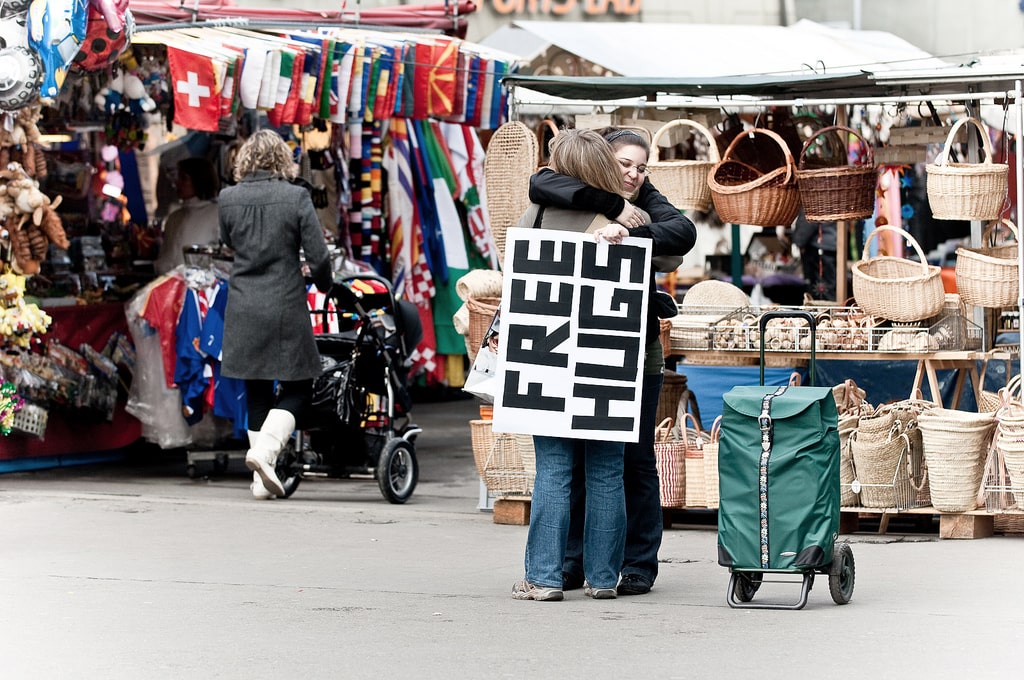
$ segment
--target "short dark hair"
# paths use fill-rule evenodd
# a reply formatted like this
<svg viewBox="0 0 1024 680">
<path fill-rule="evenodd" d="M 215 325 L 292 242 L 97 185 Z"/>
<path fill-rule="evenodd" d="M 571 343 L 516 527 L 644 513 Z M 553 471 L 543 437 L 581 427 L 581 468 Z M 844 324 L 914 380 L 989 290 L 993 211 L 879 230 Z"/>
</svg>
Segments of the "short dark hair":
<svg viewBox="0 0 1024 680">
<path fill-rule="evenodd" d="M 192 180 L 193 190 L 197 198 L 201 200 L 211 200 L 218 195 L 220 188 L 219 176 L 213 164 L 210 160 L 200 157 L 193 157 L 183 159 L 177 163 L 177 176 L 186 175 Z"/>
</svg>

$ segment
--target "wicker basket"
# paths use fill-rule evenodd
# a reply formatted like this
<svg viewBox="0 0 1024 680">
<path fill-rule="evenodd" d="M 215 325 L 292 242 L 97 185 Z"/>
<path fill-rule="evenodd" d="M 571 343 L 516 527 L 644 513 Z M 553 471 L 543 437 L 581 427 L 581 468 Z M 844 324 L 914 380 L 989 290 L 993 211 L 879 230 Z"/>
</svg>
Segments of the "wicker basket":
<svg viewBox="0 0 1024 680">
<path fill-rule="evenodd" d="M 801 152 L 796 173 L 801 202 L 807 221 L 818 222 L 861 219 L 871 216 L 874 212 L 877 177 L 872 148 L 856 130 L 843 126 L 829 126 L 818 131 L 806 141 Z M 836 132 L 855 135 L 866 150 L 862 164 L 806 169 L 808 150 L 817 147 L 816 138 L 823 134 Z M 841 147 L 845 149 L 845 136 Z"/>
<path fill-rule="evenodd" d="M 501 298 L 484 297 L 478 298 L 469 297 L 465 302 L 469 315 L 469 322 L 466 341 L 470 362 L 474 361 L 489 328 L 500 305 Z"/>
<path fill-rule="evenodd" d="M 792 154 L 784 140 L 773 131 L 762 128 L 755 128 L 737 136 L 727 148 L 721 160 L 713 166 L 708 175 L 708 181 L 714 205 L 723 223 L 745 224 L 757 226 L 788 226 L 795 220 L 800 208 L 800 196 L 795 176 L 795 164 Z M 730 157 L 736 146 L 748 138 L 758 134 L 765 135 L 774 140 L 781 149 L 783 160 L 782 164 L 766 172 Z"/>
<path fill-rule="evenodd" d="M 485 155 L 484 170 L 489 222 L 500 259 L 503 263 L 506 229 L 517 222 L 530 204 L 528 193 L 530 176 L 537 171 L 539 149 L 536 133 L 520 121 L 511 121 L 500 126 L 491 137 Z"/>
<path fill-rule="evenodd" d="M 859 489 L 860 504 L 865 507 L 874 508 L 898 508 L 896 489 L 896 482 L 900 465 L 910 448 L 909 438 L 901 431 L 901 427 L 895 423 L 883 436 L 877 436 L 873 433 L 869 436 L 858 428 L 850 434 L 849 443 L 855 478 L 859 485 L 850 489 Z M 872 416 L 869 420 L 877 420 Z"/>
<path fill-rule="evenodd" d="M 686 427 L 683 435 L 686 446 L 683 453 L 685 472 L 685 487 L 684 498 L 687 507 L 706 507 L 707 502 L 705 481 L 704 454 L 703 447 L 707 440 L 707 436 L 696 427 L 696 422 L 691 414 L 680 412 L 681 422 L 690 422 L 694 427 Z"/>
<path fill-rule="evenodd" d="M 966 248 L 957 248 L 955 269 L 957 292 L 966 303 L 982 307 L 1000 308 L 1017 305 L 1018 295 L 1018 246 L 1013 244 L 996 246 L 990 245 L 976 249 Z M 1018 232 L 1014 224 L 1005 218 L 1000 221 L 990 223 L 984 231 L 983 242 L 991 238 L 995 228 L 1004 224 L 1012 231 L 1015 240 L 1019 240 Z"/>
<path fill-rule="evenodd" d="M 492 428 L 492 420 L 481 419 L 469 421 L 471 433 L 471 443 L 475 464 L 479 475 L 483 480 L 484 472 L 484 468 L 494 444 L 495 438 Z"/>
<path fill-rule="evenodd" d="M 858 415 L 841 415 L 838 421 L 838 429 L 840 445 L 840 506 L 845 507 L 857 506 L 860 502 L 859 493 L 853 490 L 853 482 L 856 478 L 856 473 L 853 466 L 853 460 L 850 445 L 851 434 L 857 429 Z"/>
<path fill-rule="evenodd" d="M 917 241 L 907 231 L 883 224 L 872 231 L 864 245 L 863 252 L 865 257 L 869 251 L 871 240 L 883 230 L 896 232 L 911 245 L 919 257 L 919 262 L 885 255 L 862 259 L 853 265 L 853 291 L 857 304 L 868 314 L 898 322 L 920 321 L 937 315 L 942 311 L 945 301 L 945 296 L 940 267 L 929 264 Z"/>
<path fill-rule="evenodd" d="M 937 407 L 924 411 L 917 420 L 923 436 L 924 454 L 928 467 L 931 501 L 934 508 L 940 512 L 962 512 L 974 510 L 977 505 L 977 498 L 982 482 L 985 463 L 995 421 L 994 414 L 977 414 Z"/>
<path fill-rule="evenodd" d="M 722 416 L 718 415 L 713 422 L 710 430 L 709 439 L 703 446 L 704 460 L 704 470 L 705 497 L 707 508 L 717 509 L 720 504 L 719 476 L 718 461 L 721 420 Z"/>
<path fill-rule="evenodd" d="M 494 495 L 532 495 L 533 486 L 536 473 L 535 453 L 532 436 L 515 434 L 501 433 L 494 436 L 494 440 L 483 467 L 482 477 L 488 492 Z"/>
<path fill-rule="evenodd" d="M 934 163 L 926 165 L 927 185 L 927 194 L 934 218 L 949 220 L 991 220 L 999 217 L 1008 193 L 1008 165 L 993 163 L 991 145 L 986 131 L 978 120 L 968 117 L 957 121 L 951 128 L 942 151 Z M 949 154 L 958 130 L 969 122 L 980 131 L 985 155 L 983 163 L 949 163 Z"/>
<path fill-rule="evenodd" d="M 708 173 L 720 159 L 716 141 L 709 130 L 695 121 L 687 119 L 680 119 L 666 123 L 653 136 L 651 143 L 651 159 L 648 165 L 650 182 L 676 207 L 683 210 L 707 211 L 711 204 L 711 191 L 708 185 Z M 692 160 L 660 160 L 661 149 L 659 143 L 665 135 L 673 131 L 689 127 L 704 136 L 708 143 L 708 161 Z"/>
</svg>

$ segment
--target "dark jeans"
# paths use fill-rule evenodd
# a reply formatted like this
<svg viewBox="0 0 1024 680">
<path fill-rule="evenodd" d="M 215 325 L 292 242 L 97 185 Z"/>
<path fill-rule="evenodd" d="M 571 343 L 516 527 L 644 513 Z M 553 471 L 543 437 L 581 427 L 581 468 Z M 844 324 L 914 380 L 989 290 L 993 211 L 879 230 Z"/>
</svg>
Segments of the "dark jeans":
<svg viewBox="0 0 1024 680">
<path fill-rule="evenodd" d="M 663 380 L 663 374 L 644 374 L 641 405 L 640 437 L 638 443 L 626 443 L 624 451 L 624 483 L 626 514 L 626 541 L 621 575 L 634 574 L 643 577 L 653 585 L 658 573 L 658 554 L 663 534 L 663 515 L 660 501 L 659 482 L 654 453 L 654 434 L 656 413 Z M 570 523 L 563 568 L 563 572 L 579 576 L 583 575 L 583 533 L 585 513 L 585 476 L 582 457 L 578 455 L 574 460 L 570 496 Z"/>
</svg>

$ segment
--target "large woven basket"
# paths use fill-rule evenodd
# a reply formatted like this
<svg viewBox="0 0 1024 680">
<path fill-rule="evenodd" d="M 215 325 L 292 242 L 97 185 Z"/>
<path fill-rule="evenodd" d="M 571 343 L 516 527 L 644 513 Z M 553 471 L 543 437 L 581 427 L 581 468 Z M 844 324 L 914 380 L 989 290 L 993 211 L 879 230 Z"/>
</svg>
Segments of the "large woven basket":
<svg viewBox="0 0 1024 680">
<path fill-rule="evenodd" d="M 795 162 L 786 142 L 775 132 L 762 128 L 754 128 L 737 136 L 728 146 L 721 160 L 713 166 L 708 175 L 708 182 L 714 204 L 722 223 L 745 224 L 759 226 L 788 226 L 795 220 L 800 208 L 800 196 L 795 175 Z M 765 135 L 775 141 L 781 152 L 781 162 L 767 172 L 733 158 L 736 147 L 755 135 Z"/>
<path fill-rule="evenodd" d="M 489 456 L 495 440 L 495 436 L 492 429 L 493 420 L 477 419 L 469 421 L 471 433 L 471 444 L 474 458 L 474 462 L 481 479 L 483 478 L 485 465 Z"/>
<path fill-rule="evenodd" d="M 796 174 L 801 201 L 807 221 L 817 222 L 860 219 L 871 216 L 874 212 L 877 177 L 872 148 L 856 130 L 843 126 L 828 126 L 818 131 L 805 142 L 799 158 Z M 839 133 L 842 140 L 841 148 L 845 150 L 848 134 L 856 135 L 865 151 L 860 163 L 849 165 L 846 158 L 842 158 L 843 164 L 829 167 L 809 168 L 810 160 L 807 152 L 820 148 L 818 137 L 827 133 Z"/>
<path fill-rule="evenodd" d="M 853 291 L 856 302 L 867 314 L 898 322 L 913 322 L 936 316 L 942 311 L 946 299 L 939 266 L 929 265 L 917 241 L 906 231 L 886 224 L 875 228 L 869 235 L 863 249 L 864 259 L 853 265 Z M 920 262 L 884 255 L 867 258 L 872 239 L 883 230 L 897 233 L 911 245 L 919 257 Z"/>
<path fill-rule="evenodd" d="M 861 431 L 860 426 L 849 435 L 849 444 L 855 478 L 859 485 L 859 498 L 861 506 L 873 508 L 897 508 L 896 481 L 900 464 L 910 447 L 909 440 L 894 417 L 889 419 L 883 415 L 873 415 L 860 419 L 865 423 L 866 429 Z M 866 427 L 868 422 L 875 423 L 879 421 L 892 423 L 887 431 L 876 431 Z"/>
<path fill-rule="evenodd" d="M 975 509 L 983 477 L 984 467 L 995 421 L 992 413 L 979 414 L 936 407 L 925 411 L 918 417 L 918 424 L 923 436 L 924 456 L 928 467 L 931 501 L 934 508 L 941 512 L 965 512 Z"/>
<path fill-rule="evenodd" d="M 651 143 L 651 159 L 648 164 L 649 178 L 652 183 L 673 205 L 681 210 L 707 211 L 711 204 L 711 191 L 708 185 L 708 173 L 720 159 L 716 141 L 709 130 L 695 121 L 687 119 L 678 119 L 665 124 L 654 134 Z M 661 148 L 659 144 L 669 133 L 690 127 L 702 135 L 708 142 L 707 154 L 709 160 L 661 160 Z"/>
<path fill-rule="evenodd" d="M 1019 286 L 1018 281 L 1018 247 L 1016 243 L 1010 245 L 985 245 L 980 248 L 957 248 L 955 270 L 957 291 L 965 302 L 976 306 L 997 308 L 1013 306 L 1017 304 Z M 988 244 L 996 227 L 1006 224 L 1013 234 L 1015 240 L 1019 240 L 1017 228 L 1009 220 L 1005 219 L 988 224 L 984 232 L 983 243 Z"/>
<path fill-rule="evenodd" d="M 951 128 L 942 151 L 934 163 L 926 164 L 927 194 L 934 218 L 949 220 L 991 220 L 999 217 L 1008 193 L 1008 165 L 993 163 L 991 145 L 986 130 L 976 118 L 967 117 L 956 122 Z M 949 163 L 949 155 L 958 131 L 967 124 L 973 125 L 980 131 L 985 155 L 983 163 Z"/>
<path fill-rule="evenodd" d="M 500 126 L 492 136 L 488 144 L 484 161 L 484 170 L 488 217 L 492 233 L 500 258 L 503 263 L 506 229 L 517 222 L 530 204 L 528 193 L 530 176 L 536 172 L 539 154 L 539 148 L 536 133 L 520 121 L 510 121 Z"/>
</svg>

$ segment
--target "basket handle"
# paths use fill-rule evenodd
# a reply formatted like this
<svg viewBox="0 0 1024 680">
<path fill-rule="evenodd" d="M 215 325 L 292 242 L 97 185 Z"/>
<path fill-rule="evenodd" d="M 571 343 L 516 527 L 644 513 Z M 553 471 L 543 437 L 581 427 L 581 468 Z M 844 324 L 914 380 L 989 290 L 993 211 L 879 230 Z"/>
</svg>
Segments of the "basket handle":
<svg viewBox="0 0 1024 680">
<path fill-rule="evenodd" d="M 768 136 L 778 144 L 784 153 L 786 169 L 786 177 L 783 183 L 788 184 L 792 178 L 792 174 L 795 166 L 795 162 L 787 144 L 778 134 L 773 131 L 766 128 L 753 128 L 742 132 L 733 139 L 722 156 L 722 160 L 727 160 L 737 144 L 741 142 L 743 137 L 747 136 L 751 137 L 755 134 L 763 134 Z"/>
<path fill-rule="evenodd" d="M 866 163 L 862 163 L 863 166 L 874 166 L 874 158 L 872 145 L 868 143 L 861 134 L 854 129 L 846 126 L 836 125 L 821 128 L 805 141 L 798 160 L 798 167 L 803 168 L 805 155 L 807 151 L 811 146 L 812 141 L 819 136 L 825 133 L 834 131 L 851 133 L 856 136 L 867 150 Z M 844 140 L 844 146 L 847 140 Z"/>
<path fill-rule="evenodd" d="M 688 119 L 676 119 L 665 124 L 658 129 L 654 134 L 650 142 L 651 150 L 651 154 L 650 163 L 656 163 L 660 161 L 660 151 L 659 142 L 662 136 L 671 129 L 677 127 L 691 127 L 704 136 L 709 143 L 708 160 L 717 163 L 720 159 L 716 140 L 708 129 L 695 121 Z"/>
<path fill-rule="evenodd" d="M 925 255 L 914 237 L 908 232 L 900 228 L 889 225 L 879 225 L 869 234 L 863 246 L 862 261 L 868 259 L 869 246 L 873 238 L 881 231 L 890 231 L 898 234 L 904 238 L 912 247 L 918 255 L 923 272 L 927 275 L 929 266 Z"/>
<path fill-rule="evenodd" d="M 721 424 L 722 416 L 718 415 L 713 422 L 710 431 L 710 443 L 718 443 L 720 436 Z"/>
<path fill-rule="evenodd" d="M 1012 233 L 1015 241 L 1019 241 L 1019 233 L 1017 228 L 1012 221 L 1006 218 L 1002 218 L 991 222 L 985 227 L 982 237 L 982 242 L 988 242 L 990 246 L 996 246 L 991 237 L 994 235 L 994 231 L 999 227 L 1005 225 Z"/>
<path fill-rule="evenodd" d="M 992 148 L 987 134 L 984 128 L 978 120 L 972 117 L 966 117 L 958 121 L 952 126 L 942 150 L 936 160 L 936 164 L 944 166 L 948 164 L 949 152 L 956 135 L 960 128 L 968 123 L 970 123 L 977 127 L 981 134 L 985 156 L 983 164 L 992 165 Z"/>
</svg>

